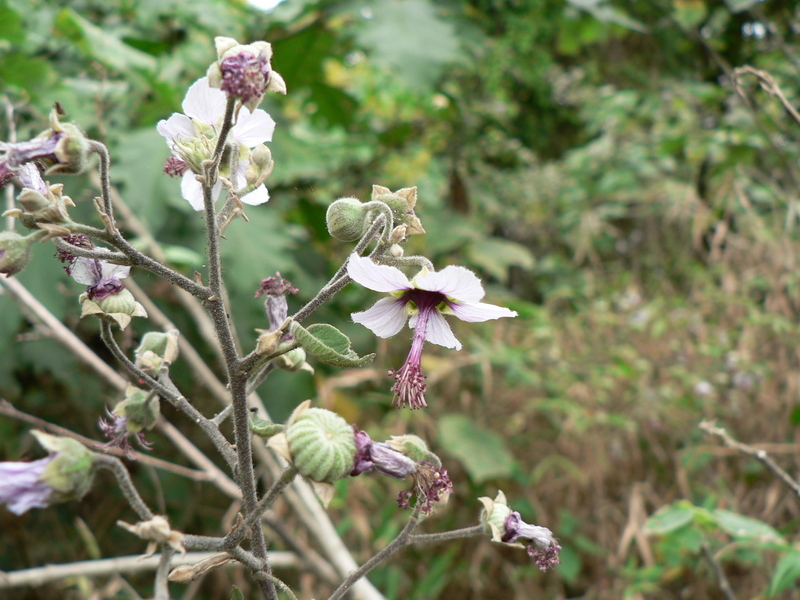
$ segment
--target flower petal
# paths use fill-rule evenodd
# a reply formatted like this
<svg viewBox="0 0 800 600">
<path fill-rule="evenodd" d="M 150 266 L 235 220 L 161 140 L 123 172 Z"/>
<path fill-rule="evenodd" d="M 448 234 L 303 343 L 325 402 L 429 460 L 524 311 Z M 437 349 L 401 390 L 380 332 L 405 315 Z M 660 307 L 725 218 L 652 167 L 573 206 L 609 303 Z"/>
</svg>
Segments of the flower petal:
<svg viewBox="0 0 800 600">
<path fill-rule="evenodd" d="M 439 292 L 451 298 L 464 302 L 478 302 L 485 294 L 479 278 L 470 270 L 460 266 L 449 266 L 440 271 L 425 273 L 414 278 L 414 288 L 430 291 Z"/>
<path fill-rule="evenodd" d="M 267 202 L 270 198 L 267 188 L 262 184 L 254 190 L 240 198 L 241 202 L 250 205 L 256 206 Z"/>
<path fill-rule="evenodd" d="M 71 267 L 71 277 L 77 282 L 84 285 L 92 286 L 98 283 L 102 278 L 102 268 L 99 260 L 83 257 L 77 257 Z"/>
<path fill-rule="evenodd" d="M 216 125 L 218 120 L 224 117 L 227 100 L 224 92 L 219 89 L 209 87 L 208 78 L 204 77 L 195 82 L 189 89 L 182 104 L 184 114 L 193 119 L 197 119 L 204 122 L 212 125 Z"/>
<path fill-rule="evenodd" d="M 463 321 L 470 322 L 481 322 L 489 320 L 493 320 L 505 317 L 516 317 L 518 313 L 507 308 L 485 303 L 470 303 L 448 302 L 449 311 L 458 318 Z"/>
<path fill-rule="evenodd" d="M 182 197 L 187 200 L 196 211 L 203 210 L 204 205 L 203 196 L 203 191 L 202 186 L 192 171 L 188 171 L 182 176 L 181 187 Z M 212 190 L 212 197 L 216 203 L 222 188 L 222 181 L 217 181 Z"/>
<path fill-rule="evenodd" d="M 354 281 L 371 290 L 381 292 L 397 292 L 411 289 L 411 283 L 405 275 L 399 269 L 389 266 L 375 264 L 371 259 L 353 254 L 349 260 L 347 269 L 349 275 Z"/>
<path fill-rule="evenodd" d="M 462 349 L 462 344 L 454 335 L 450 326 L 438 310 L 432 310 L 429 314 L 425 332 L 425 337 L 426 341 L 448 348 L 452 348 L 458 350 Z"/>
<path fill-rule="evenodd" d="M 402 329 L 407 317 L 407 313 L 405 309 L 405 303 L 402 299 L 390 298 L 382 298 L 375 303 L 371 308 L 365 311 L 354 313 L 351 316 L 354 322 L 361 324 L 365 326 L 378 336 L 384 338 L 390 337 L 396 334 Z"/>
<path fill-rule="evenodd" d="M 198 136 L 190 118 L 183 114 L 177 113 L 173 113 L 169 119 L 165 120 L 160 120 L 157 125 L 157 132 L 167 139 L 171 146 L 174 141 L 182 139 L 192 138 Z"/>
<path fill-rule="evenodd" d="M 232 135 L 235 140 L 251 149 L 260 144 L 271 141 L 276 124 L 270 115 L 263 110 L 257 109 L 251 114 L 247 109 L 243 107 L 240 112 L 237 124 L 233 128 Z"/>
</svg>

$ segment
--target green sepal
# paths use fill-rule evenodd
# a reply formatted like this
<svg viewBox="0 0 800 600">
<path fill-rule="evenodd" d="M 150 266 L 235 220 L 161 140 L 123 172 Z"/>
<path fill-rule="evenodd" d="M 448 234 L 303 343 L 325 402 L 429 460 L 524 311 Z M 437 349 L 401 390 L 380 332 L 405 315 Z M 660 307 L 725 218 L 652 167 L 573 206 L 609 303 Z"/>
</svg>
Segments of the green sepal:
<svg viewBox="0 0 800 600">
<path fill-rule="evenodd" d="M 257 415 L 251 415 L 249 418 L 249 428 L 253 433 L 262 437 L 268 438 L 283 432 L 285 425 L 273 423 Z"/>
<path fill-rule="evenodd" d="M 328 324 L 312 324 L 307 329 L 295 322 L 291 323 L 291 332 L 295 338 L 306 351 L 324 362 L 335 366 L 346 367 L 360 367 L 372 361 L 375 357 L 375 353 L 360 357 L 350 348 L 351 343 L 349 338 L 332 325 Z"/>
</svg>

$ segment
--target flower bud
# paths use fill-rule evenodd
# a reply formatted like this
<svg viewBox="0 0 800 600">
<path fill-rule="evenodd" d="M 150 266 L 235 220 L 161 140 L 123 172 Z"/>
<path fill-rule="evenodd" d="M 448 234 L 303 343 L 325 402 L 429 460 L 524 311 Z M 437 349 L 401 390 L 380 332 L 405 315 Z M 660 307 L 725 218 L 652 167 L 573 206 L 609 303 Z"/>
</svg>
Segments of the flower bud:
<svg viewBox="0 0 800 600">
<path fill-rule="evenodd" d="M 4 274 L 10 276 L 14 275 L 25 269 L 32 259 L 32 244 L 44 237 L 46 232 L 40 230 L 26 236 L 22 236 L 14 231 L 6 231 L 0 232 L 0 274 Z"/>
<path fill-rule="evenodd" d="M 437 467 L 441 467 L 442 463 L 438 456 L 429 450 L 426 442 L 416 435 L 408 434 L 400 436 L 393 436 L 385 443 L 390 447 L 396 451 L 401 453 L 408 457 L 415 462 L 429 462 Z"/>
<path fill-rule="evenodd" d="M 425 231 L 419 219 L 414 212 L 417 201 L 417 187 L 403 188 L 394 192 L 382 186 L 374 185 L 371 200 L 382 202 L 388 206 L 392 212 L 395 228 L 405 225 L 406 229 L 402 233 L 405 237 L 417 234 L 424 234 Z"/>
<path fill-rule="evenodd" d="M 315 369 L 306 361 L 306 353 L 302 346 L 291 350 L 275 358 L 276 365 L 283 370 L 290 372 L 298 372 L 302 370 L 308 371 L 313 374 Z"/>
<path fill-rule="evenodd" d="M 125 428 L 128 433 L 138 433 L 144 430 L 149 430 L 154 427 L 160 415 L 160 404 L 158 395 L 146 391 L 128 384 L 124 398 L 114 409 L 111 414 L 126 418 Z"/>
<path fill-rule="evenodd" d="M 135 364 L 150 375 L 157 376 L 162 367 L 167 367 L 175 361 L 178 355 L 178 338 L 180 334 L 176 328 L 167 332 L 154 331 L 146 333 L 142 338 L 138 347 L 135 351 L 136 360 Z"/>
<path fill-rule="evenodd" d="M 43 160 L 49 167 L 46 173 L 60 173 L 77 174 L 85 170 L 89 162 L 90 146 L 89 140 L 80 128 L 72 122 L 60 123 L 57 112 L 55 108 L 50 114 L 50 121 L 51 129 L 42 133 L 37 137 L 50 137 L 53 131 L 62 134 L 58 140 L 52 157 L 47 157 Z"/>
<path fill-rule="evenodd" d="M 96 314 L 115 322 L 124 330 L 129 324 L 133 317 L 147 317 L 147 313 L 142 305 L 136 301 L 130 291 L 124 288 L 118 292 L 100 299 L 93 300 L 88 293 L 82 294 L 79 299 L 82 307 L 81 318 L 89 315 Z"/>
<path fill-rule="evenodd" d="M 356 448 L 353 429 L 342 417 L 328 410 L 317 408 L 308 408 L 302 412 L 286 430 L 286 436 L 293 461 L 299 472 L 314 481 L 331 483 L 348 476 L 353 467 Z"/>
<path fill-rule="evenodd" d="M 332 203 L 327 210 L 326 219 L 327 228 L 331 236 L 338 240 L 346 242 L 358 240 L 363 234 L 366 228 L 366 223 L 368 212 L 357 198 L 348 197 L 339 199 Z"/>
<path fill-rule="evenodd" d="M 41 177 L 37 168 L 34 163 L 26 163 L 22 168 L 19 177 L 24 187 L 17 197 L 17 203 L 22 209 L 16 208 L 5 212 L 2 216 L 12 216 L 19 219 L 25 227 L 32 229 L 37 228 L 39 223 L 52 224 L 68 224 L 72 222 L 67 211 L 67 207 L 75 205 L 71 198 L 63 195 L 63 184 L 47 185 Z"/>
</svg>

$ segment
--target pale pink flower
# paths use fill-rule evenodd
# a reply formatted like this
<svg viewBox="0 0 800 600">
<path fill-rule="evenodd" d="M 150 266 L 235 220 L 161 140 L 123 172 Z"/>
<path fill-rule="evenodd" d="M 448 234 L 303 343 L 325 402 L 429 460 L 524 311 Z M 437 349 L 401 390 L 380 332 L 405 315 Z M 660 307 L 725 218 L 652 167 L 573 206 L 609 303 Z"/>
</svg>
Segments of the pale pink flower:
<svg viewBox="0 0 800 600">
<path fill-rule="evenodd" d="M 48 465 L 56 458 L 57 454 L 50 454 L 49 456 L 35 461 L 27 462 L 0 462 L 0 504 L 5 504 L 10 511 L 17 515 L 21 515 L 32 508 L 42 508 L 48 506 L 54 489 L 40 479 Z"/>
<path fill-rule="evenodd" d="M 442 315 L 453 315 L 463 321 L 477 322 L 517 316 L 516 312 L 506 308 L 480 302 L 485 293 L 478 277 L 466 268 L 458 266 L 449 266 L 437 272 L 424 269 L 410 281 L 402 271 L 394 267 L 375 264 L 371 259 L 354 255 L 348 261 L 348 274 L 353 280 L 369 289 L 392 294 L 378 301 L 368 310 L 352 314 L 352 320 L 365 326 L 382 338 L 391 337 L 400 331 L 407 320 L 414 333 L 411 347 L 407 360 L 400 369 L 389 371 L 396 381 L 392 389 L 397 406 L 407 405 L 411 408 L 426 407 L 424 375 L 420 363 L 424 341 L 459 350 L 463 347 Z"/>
<path fill-rule="evenodd" d="M 201 184 L 194 177 L 199 170 L 199 164 L 203 159 L 210 158 L 225 112 L 227 101 L 225 92 L 209 86 L 208 78 L 204 77 L 195 82 L 188 90 L 182 105 L 183 114 L 175 113 L 168 119 L 159 121 L 156 129 L 165 138 L 175 157 L 187 163 L 188 168 L 183 170 L 181 188 L 183 198 L 189 201 L 195 210 L 203 210 L 203 197 Z M 237 172 L 237 185 L 242 186 L 245 181 L 249 150 L 271 140 L 275 127 L 275 122 L 266 111 L 258 109 L 252 112 L 243 106 L 239 109 L 238 118 L 230 134 L 231 138 L 240 145 L 241 149 Z M 270 200 L 266 186 L 262 184 L 241 198 L 242 203 L 258 205 Z M 222 188 L 222 183 L 218 180 L 211 193 L 216 201 Z M 181 172 L 170 163 L 170 172 Z"/>
</svg>

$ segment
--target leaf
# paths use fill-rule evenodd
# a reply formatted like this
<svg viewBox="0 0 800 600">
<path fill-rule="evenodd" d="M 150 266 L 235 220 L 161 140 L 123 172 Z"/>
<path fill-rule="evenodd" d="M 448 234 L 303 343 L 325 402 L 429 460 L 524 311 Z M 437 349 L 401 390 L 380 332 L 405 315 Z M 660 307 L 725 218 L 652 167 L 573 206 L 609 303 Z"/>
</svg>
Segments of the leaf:
<svg viewBox="0 0 800 600">
<path fill-rule="evenodd" d="M 512 473 L 515 461 L 502 439 L 493 432 L 480 426 L 468 417 L 461 415 L 450 415 L 442 418 L 440 430 L 440 438 L 442 446 L 462 463 L 472 480 L 476 483 L 481 483 L 491 479 L 509 477 Z"/>
<path fill-rule="evenodd" d="M 280 433 L 284 430 L 284 426 L 281 424 L 276 424 L 257 415 L 251 415 L 248 422 L 250 430 L 257 435 L 264 437 L 271 437 Z"/>
<path fill-rule="evenodd" d="M 478 239 L 468 250 L 468 256 L 471 261 L 499 280 L 504 282 L 508 281 L 508 269 L 512 266 L 518 266 L 524 269 L 532 269 L 535 264 L 535 259 L 532 253 L 525 246 L 512 241 L 496 238 Z"/>
<path fill-rule="evenodd" d="M 23 28 L 23 22 L 21 16 L 9 6 L 5 0 L 0 1 L 0 40 L 6 40 L 15 44 L 21 44 L 25 39 L 25 31 Z"/>
<path fill-rule="evenodd" d="M 292 322 L 291 331 L 295 338 L 308 353 L 318 357 L 322 361 L 336 366 L 347 367 L 357 367 L 369 363 L 375 358 L 375 354 L 370 354 L 360 358 L 350 347 L 351 343 L 348 337 L 330 324 L 311 324 L 307 329 L 302 327 L 298 322 Z"/>
<path fill-rule="evenodd" d="M 731 536 L 738 538 L 747 538 L 756 539 L 763 542 L 783 543 L 784 541 L 780 534 L 773 528 L 762 521 L 748 517 L 729 511 L 720 509 L 716 509 L 711 513 L 718 526 Z"/>
<path fill-rule="evenodd" d="M 746 11 L 759 4 L 762 0 L 725 0 L 725 3 L 731 11 L 733 13 L 738 13 Z"/>
<path fill-rule="evenodd" d="M 406 84 L 418 89 L 432 87 L 442 72 L 446 64 L 461 61 L 465 58 L 455 27 L 452 23 L 441 18 L 435 4 L 424 0 L 385 0 L 374 3 L 365 11 L 361 2 L 354 3 L 357 7 L 356 17 L 362 26 L 356 35 L 357 42 L 368 49 L 370 61 L 397 74 Z"/>
<path fill-rule="evenodd" d="M 645 522 L 644 529 L 648 534 L 661 535 L 671 532 L 693 521 L 695 514 L 694 507 L 685 502 L 680 502 L 661 508 Z"/>
<path fill-rule="evenodd" d="M 55 22 L 57 31 L 75 43 L 86 55 L 99 62 L 122 73 L 136 70 L 152 72 L 156 66 L 156 61 L 153 57 L 126 44 L 114 35 L 103 29 L 94 25 L 71 9 L 65 8 L 58 15 Z"/>
<path fill-rule="evenodd" d="M 234 586 L 233 585 L 232 591 L 231 600 L 244 600 L 244 596 L 240 589 L 238 587 Z"/>
<path fill-rule="evenodd" d="M 778 563 L 766 594 L 767 598 L 774 598 L 783 591 L 794 586 L 796 581 L 800 575 L 800 552 L 791 549 Z"/>
<path fill-rule="evenodd" d="M 617 25 L 641 33 L 646 33 L 648 30 L 644 24 L 637 20 L 630 17 L 621 10 L 613 6 L 608 5 L 602 0 L 566 0 L 569 4 L 578 9 L 587 12 L 595 18 L 600 21 Z"/>
</svg>

